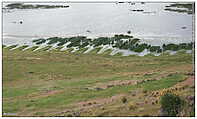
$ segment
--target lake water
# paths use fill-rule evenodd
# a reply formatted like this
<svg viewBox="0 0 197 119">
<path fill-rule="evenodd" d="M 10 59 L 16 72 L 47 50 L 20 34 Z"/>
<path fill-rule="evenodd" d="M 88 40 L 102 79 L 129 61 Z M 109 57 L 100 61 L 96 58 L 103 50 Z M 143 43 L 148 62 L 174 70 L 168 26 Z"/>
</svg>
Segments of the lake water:
<svg viewBox="0 0 197 119">
<path fill-rule="evenodd" d="M 126 3 L 117 4 L 115 3 L 58 3 L 71 6 L 68 8 L 61 8 L 53 9 L 13 10 L 10 12 L 3 12 L 3 44 L 7 45 L 16 44 L 31 44 L 32 39 L 44 37 L 54 37 L 52 36 L 64 37 L 80 35 L 84 35 L 90 37 L 107 36 L 111 36 L 115 34 L 127 34 L 127 31 L 131 30 L 131 34 L 135 37 L 141 38 L 143 42 L 149 43 L 153 45 L 160 45 L 164 43 L 171 43 L 192 42 L 192 22 L 193 16 L 185 13 L 179 13 L 164 11 L 166 5 L 169 5 L 169 3 L 144 3 L 146 4 L 137 3 L 133 5 Z M 137 12 L 131 11 L 135 9 L 143 9 L 145 13 L 141 12 Z M 23 24 L 19 24 L 19 21 L 23 21 Z M 182 27 L 186 27 L 186 29 L 182 29 Z M 91 32 L 87 32 L 88 29 Z"/>
</svg>

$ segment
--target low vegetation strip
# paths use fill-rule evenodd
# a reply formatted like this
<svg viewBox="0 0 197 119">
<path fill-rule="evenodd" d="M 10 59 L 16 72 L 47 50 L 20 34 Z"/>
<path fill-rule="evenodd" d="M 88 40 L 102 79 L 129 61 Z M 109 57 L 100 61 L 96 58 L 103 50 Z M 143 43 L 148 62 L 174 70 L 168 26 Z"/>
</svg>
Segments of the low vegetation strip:
<svg viewBox="0 0 197 119">
<path fill-rule="evenodd" d="M 101 37 L 93 39 L 88 38 L 84 36 L 80 36 L 67 38 L 54 37 L 45 39 L 37 39 L 32 41 L 37 45 L 44 44 L 42 43 L 47 43 L 48 45 L 57 44 L 57 46 L 62 46 L 67 43 L 69 42 L 70 43 L 66 46 L 69 48 L 73 47 L 84 48 L 92 46 L 92 47 L 96 48 L 108 45 L 109 46 L 113 47 L 111 48 L 116 48 L 121 49 L 128 50 L 136 52 L 142 52 L 146 49 L 147 49 L 151 52 L 160 53 L 163 51 L 172 50 L 170 51 L 187 50 L 192 50 L 193 46 L 193 45 L 192 41 L 191 43 L 169 44 L 163 44 L 163 46 L 152 46 L 148 44 L 144 43 L 140 43 L 140 39 L 136 38 L 132 37 L 134 36 L 119 34 L 121 35 L 115 35 L 112 37 Z"/>
<path fill-rule="evenodd" d="M 41 9 L 45 9 L 60 8 L 65 8 L 70 7 L 68 5 L 64 6 L 65 5 L 46 5 L 34 4 L 36 5 L 31 4 L 17 3 L 11 3 L 5 6 L 7 7 L 5 8 L 10 9 L 39 9 L 37 8 Z"/>
<path fill-rule="evenodd" d="M 161 46 L 153 46 L 145 43 L 141 43 L 140 39 L 132 37 L 134 36 L 120 34 L 121 35 L 116 35 L 112 37 L 102 37 L 91 39 L 84 36 L 71 37 L 67 38 L 53 37 L 45 39 L 37 39 L 33 40 L 34 45 L 32 46 L 25 45 L 21 46 L 17 45 L 5 46 L 4 44 L 4 49 L 16 50 L 21 50 L 26 51 L 24 50 L 39 51 L 51 51 L 49 50 L 56 51 L 64 51 L 74 53 L 80 53 L 99 54 L 105 54 L 119 56 L 138 55 L 140 56 L 149 55 L 149 54 L 158 56 L 164 53 L 170 53 L 181 51 L 179 52 L 186 51 L 186 52 L 191 51 L 192 53 L 193 47 L 193 42 L 187 43 L 174 44 L 170 43 L 168 44 L 164 44 Z"/>
<path fill-rule="evenodd" d="M 195 6 L 191 3 L 187 4 L 176 3 L 172 4 L 171 4 L 167 6 L 166 7 L 164 10 L 169 11 L 181 13 L 193 14 L 194 13 L 193 10 L 193 6 Z"/>
</svg>

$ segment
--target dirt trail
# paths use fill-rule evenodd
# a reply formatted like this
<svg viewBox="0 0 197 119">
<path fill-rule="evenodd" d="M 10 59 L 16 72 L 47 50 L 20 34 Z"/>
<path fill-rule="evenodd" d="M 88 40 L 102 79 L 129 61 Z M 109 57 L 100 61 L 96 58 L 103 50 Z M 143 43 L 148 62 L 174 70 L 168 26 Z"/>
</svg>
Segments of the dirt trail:
<svg viewBox="0 0 197 119">
<path fill-rule="evenodd" d="M 119 94 L 111 97 L 105 98 L 103 98 L 95 99 L 87 101 L 82 101 L 73 105 L 73 109 L 66 109 L 63 111 L 55 113 L 58 115 L 71 113 L 75 116 L 78 116 L 78 112 L 80 116 L 80 113 L 86 112 L 94 108 L 101 108 L 104 106 L 102 105 L 108 104 L 121 99 L 121 97 L 127 96 L 127 94 Z M 160 80 L 162 78 L 173 74 L 177 72 L 170 72 L 172 73 L 166 72 L 166 73 L 162 73 L 162 74 L 156 77 L 152 77 L 148 79 L 138 81 L 136 80 L 124 80 L 110 81 L 106 83 L 101 83 L 103 84 L 102 86 L 100 82 L 99 84 L 98 82 L 97 89 L 99 85 L 100 87 L 98 88 L 110 88 L 110 86 L 130 85 L 134 85 L 137 83 L 135 82 L 140 83 L 145 81 L 156 80 Z M 175 87 L 182 87 L 187 85 L 191 85 L 194 84 L 194 76 L 190 76 L 190 77 L 183 81 L 178 83 L 172 87 L 168 89 L 171 90 L 171 89 L 175 90 Z M 142 102 L 137 104 L 141 105 L 143 105 L 146 103 Z M 147 72 L 142 74 L 144 74 L 144 75 L 148 74 L 152 74 Z M 151 96 L 154 100 L 155 102 L 155 99 L 156 98 Z M 146 104 L 151 103 L 153 102 L 149 102 Z M 160 95 L 160 93 L 156 94 L 159 95 Z M 149 98 L 150 100 L 150 95 L 149 97 L 148 95 Z M 158 92 L 157 90 L 156 92 Z M 155 104 L 157 104 L 156 102 Z M 76 111 L 77 109 L 77 113 Z"/>
<path fill-rule="evenodd" d="M 33 100 L 36 99 L 42 98 L 55 95 L 56 94 L 62 93 L 65 91 L 63 90 L 49 90 L 51 91 L 46 91 L 36 94 L 32 95 L 32 94 L 28 96 L 28 98 Z"/>
<path fill-rule="evenodd" d="M 189 77 L 185 80 L 182 82 L 176 84 L 175 86 L 189 86 L 194 85 L 195 81 L 195 76 L 191 76 Z"/>
<path fill-rule="evenodd" d="M 140 83 L 144 83 L 148 81 L 160 80 L 161 79 L 169 75 L 171 75 L 177 72 L 170 72 L 172 73 L 164 72 L 163 74 L 162 72 L 159 76 L 155 76 L 144 79 L 143 80 L 139 79 L 121 80 L 110 81 L 103 83 L 97 83 L 96 86 L 92 87 L 88 87 L 88 89 L 96 90 L 100 90 L 109 88 L 117 86 L 123 86 L 132 85 L 136 85 Z M 152 75 L 156 72 L 148 72 L 134 73 L 130 72 L 132 73 L 126 73 L 127 76 L 128 74 L 131 75 L 131 74 L 134 75 L 140 75 L 145 76 Z"/>
<path fill-rule="evenodd" d="M 195 85 L 194 80 L 195 82 L 195 77 L 193 76 L 189 76 L 188 78 L 181 82 L 180 82 L 169 88 L 164 89 L 166 88 L 160 90 L 154 91 L 149 95 L 157 98 L 161 98 L 159 97 L 163 95 L 166 93 L 176 93 L 174 92 L 185 90 L 185 87 L 190 86 L 191 86 Z"/>
<path fill-rule="evenodd" d="M 103 98 L 95 99 L 88 101 L 84 101 L 74 104 L 74 107 L 76 107 L 75 110 L 78 110 L 80 112 L 85 112 L 92 108 L 97 108 L 101 107 L 106 104 L 113 103 L 111 102 L 116 101 L 122 97 L 126 96 L 126 94 L 118 94 L 120 95 L 116 95 L 108 98 Z M 67 109 L 61 112 L 55 113 L 58 115 L 60 115 L 66 113 L 71 113 L 75 114 L 76 112 L 74 110 L 70 109 Z M 75 116 L 77 116 L 76 114 Z"/>
</svg>

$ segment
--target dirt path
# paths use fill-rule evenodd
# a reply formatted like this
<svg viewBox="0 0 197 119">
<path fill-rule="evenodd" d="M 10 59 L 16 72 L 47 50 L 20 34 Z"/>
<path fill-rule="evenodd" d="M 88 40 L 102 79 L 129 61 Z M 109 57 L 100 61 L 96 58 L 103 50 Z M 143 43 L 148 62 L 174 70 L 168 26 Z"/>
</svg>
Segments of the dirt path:
<svg viewBox="0 0 197 119">
<path fill-rule="evenodd" d="M 73 105 L 73 109 L 66 109 L 60 112 L 57 112 L 56 115 L 72 114 L 74 116 L 80 116 L 80 113 L 83 113 L 89 111 L 94 108 L 101 108 L 104 106 L 102 105 L 108 104 L 121 99 L 123 97 L 128 95 L 125 94 L 120 94 L 107 98 L 100 98 L 87 101 L 82 101 L 77 103 Z M 151 94 L 147 97 L 150 99 L 150 98 L 154 100 L 147 103 L 148 104 L 153 102 L 156 104 L 158 103 L 158 100 L 157 103 L 155 101 L 158 99 L 156 98 L 160 96 L 160 94 L 163 94 L 163 91 L 170 90 L 175 91 L 180 89 L 176 88 L 179 87 L 182 89 L 182 87 L 189 85 L 190 86 L 194 84 L 194 76 L 190 76 L 185 80 L 183 81 L 178 83 L 172 87 L 171 87 L 167 89 L 163 89 L 159 91 L 155 91 L 153 92 L 154 95 Z M 103 88 L 105 89 L 110 87 L 109 85 L 117 86 L 124 85 L 135 85 L 136 81 L 137 80 L 118 80 L 116 81 L 110 81 L 107 83 L 101 83 L 104 85 L 100 85 L 100 83 L 96 86 L 101 86 L 98 88 Z M 175 73 L 175 72 L 171 73 L 163 73 L 159 76 L 149 79 L 148 80 L 160 80 L 162 78 Z M 142 102 L 141 106 L 145 104 L 146 103 Z M 146 81 L 144 80 L 141 80 L 139 83 L 142 81 Z M 150 73 L 146 73 L 144 74 L 148 74 Z M 155 96 L 154 96 L 155 94 L 157 95 Z M 146 80 L 147 82 L 147 78 Z M 77 113 L 76 111 L 77 109 Z M 158 92 L 158 95 L 157 93 Z"/>
<path fill-rule="evenodd" d="M 195 81 L 195 76 L 191 76 L 189 77 L 185 80 L 184 81 L 177 84 L 175 85 L 180 86 L 189 86 L 194 85 Z"/>
<path fill-rule="evenodd" d="M 78 115 L 79 111 L 80 113 L 88 111 L 89 109 L 102 107 L 103 105 L 111 103 L 120 99 L 122 99 L 120 98 L 126 96 L 126 94 L 118 94 L 120 95 L 116 95 L 108 98 L 100 98 L 87 101 L 82 101 L 73 105 L 74 110 L 72 109 L 65 109 L 64 111 L 56 113 L 55 115 L 59 115 L 67 113 L 71 113 L 75 115 L 72 116 L 80 116 Z M 78 113 L 74 111 L 77 110 L 78 110 Z"/>
<path fill-rule="evenodd" d="M 176 72 L 167 73 L 165 71 L 163 74 L 162 72 L 159 76 L 155 76 L 144 79 L 143 80 L 139 79 L 122 80 L 109 81 L 104 83 L 98 83 L 94 86 L 92 87 L 88 87 L 88 89 L 93 90 L 101 90 L 117 86 L 123 86 L 132 85 L 136 85 L 140 83 L 144 83 L 150 81 L 159 80 L 163 78 L 168 76 L 169 75 L 175 74 Z M 128 73 L 125 75 L 129 75 L 127 74 L 131 75 L 131 74 L 133 75 L 141 75 L 143 76 L 150 75 L 154 74 L 154 72 L 150 72 L 134 73 L 134 74 L 131 72 L 130 74 Z"/>
<path fill-rule="evenodd" d="M 160 97 L 161 96 L 168 92 L 168 93 L 180 91 L 185 90 L 185 87 L 190 86 L 191 86 L 195 85 L 194 81 L 195 83 L 195 77 L 193 76 L 189 76 L 188 78 L 181 82 L 180 82 L 169 88 L 164 89 L 166 88 L 160 90 L 154 91 L 150 94 L 150 98 L 152 96 L 157 98 L 157 101 Z"/>
</svg>

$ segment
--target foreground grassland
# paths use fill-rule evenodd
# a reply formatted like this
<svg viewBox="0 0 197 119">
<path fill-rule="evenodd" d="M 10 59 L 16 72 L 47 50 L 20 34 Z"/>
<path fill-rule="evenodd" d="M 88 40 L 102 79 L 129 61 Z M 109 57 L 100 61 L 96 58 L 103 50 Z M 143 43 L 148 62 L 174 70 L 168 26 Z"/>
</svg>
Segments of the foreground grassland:
<svg viewBox="0 0 197 119">
<path fill-rule="evenodd" d="M 23 51 L 19 49 L 13 50 L 11 51 L 3 47 L 3 112 L 4 116 L 159 116 L 160 105 L 159 101 L 160 93 L 163 89 L 168 89 L 179 95 L 184 99 L 188 96 L 194 96 L 193 69 L 192 54 L 180 53 L 173 55 L 164 54 L 160 56 L 152 56 L 150 55 L 142 57 L 138 56 L 129 56 L 123 57 L 119 55 L 113 56 L 108 55 L 109 52 L 101 54 L 95 54 L 95 52 L 84 54 L 78 52 L 74 53 L 70 53 L 67 51 L 61 51 L 55 50 L 49 51 L 45 51 L 41 49 L 33 52 L 31 49 Z M 181 116 L 192 116 L 186 112 Z"/>
</svg>

